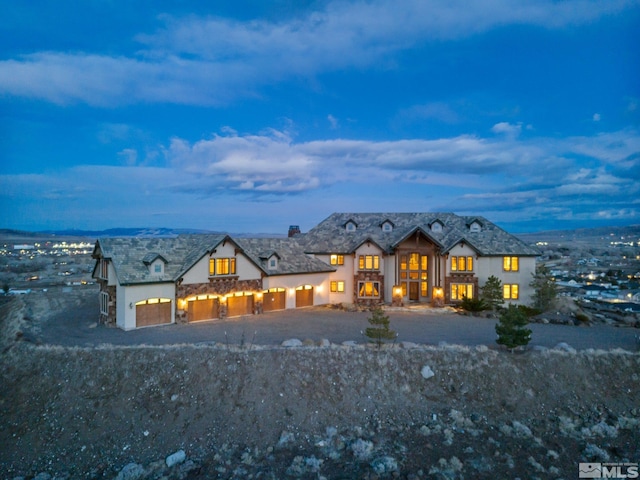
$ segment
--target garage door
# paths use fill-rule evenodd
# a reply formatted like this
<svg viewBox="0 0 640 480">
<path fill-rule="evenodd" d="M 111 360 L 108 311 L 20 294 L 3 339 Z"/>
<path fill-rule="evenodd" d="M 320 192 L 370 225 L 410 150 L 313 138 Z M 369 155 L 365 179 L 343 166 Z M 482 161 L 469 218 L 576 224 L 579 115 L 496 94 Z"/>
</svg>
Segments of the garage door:
<svg viewBox="0 0 640 480">
<path fill-rule="evenodd" d="M 286 308 L 286 292 L 284 288 L 274 288 L 268 290 L 270 291 L 264 293 L 263 298 L 263 311 L 265 312 L 277 310 L 282 310 Z"/>
<path fill-rule="evenodd" d="M 244 315 L 249 315 L 253 314 L 254 300 L 253 295 L 246 295 L 242 296 L 235 296 L 227 298 L 227 305 L 228 309 L 227 316 L 230 317 Z"/>
<path fill-rule="evenodd" d="M 207 297 L 203 298 L 196 298 L 187 302 L 187 318 L 188 322 L 193 322 L 212 319 L 219 318 L 219 298 L 212 298 Z"/>
<path fill-rule="evenodd" d="M 309 285 L 304 285 L 296 289 L 296 308 L 302 307 L 311 306 L 313 305 L 313 286 Z"/>
<path fill-rule="evenodd" d="M 167 298 L 157 298 L 153 299 L 149 299 L 136 303 L 136 327 L 141 327 L 153 325 L 157 325 L 171 323 L 171 300 Z"/>
</svg>

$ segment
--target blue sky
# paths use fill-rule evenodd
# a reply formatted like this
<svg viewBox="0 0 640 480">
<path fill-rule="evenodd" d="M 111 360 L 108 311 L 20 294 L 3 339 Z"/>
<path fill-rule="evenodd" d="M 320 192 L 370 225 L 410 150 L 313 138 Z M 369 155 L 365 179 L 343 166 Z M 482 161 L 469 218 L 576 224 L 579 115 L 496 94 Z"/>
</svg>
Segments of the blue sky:
<svg viewBox="0 0 640 480">
<path fill-rule="evenodd" d="M 228 2 L 120 0 L 0 2 L 0 189 L 1 227 L 34 230 L 67 228 L 168 227 L 247 232 L 285 233 L 291 223 L 307 230 L 333 212 L 439 211 L 482 216 L 514 232 L 640 223 L 640 0 L 465 0 L 349 1 L 244 0 Z"/>
</svg>

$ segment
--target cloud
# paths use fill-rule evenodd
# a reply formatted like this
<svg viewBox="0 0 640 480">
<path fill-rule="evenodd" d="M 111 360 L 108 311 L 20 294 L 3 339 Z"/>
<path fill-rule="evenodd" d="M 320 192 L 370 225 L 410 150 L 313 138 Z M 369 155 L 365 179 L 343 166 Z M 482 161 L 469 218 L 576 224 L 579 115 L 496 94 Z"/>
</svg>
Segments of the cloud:
<svg viewBox="0 0 640 480">
<path fill-rule="evenodd" d="M 514 125 L 507 122 L 501 122 L 494 125 L 491 130 L 497 134 L 504 134 L 510 137 L 517 137 L 520 133 L 522 129 L 522 125 L 521 123 Z"/>
<path fill-rule="evenodd" d="M 257 95 L 260 87 L 276 81 L 351 68 L 392 68 L 395 54 L 428 42 L 457 40 L 506 25 L 532 25 L 544 28 L 559 28 L 593 21 L 602 16 L 617 13 L 636 4 L 631 0 L 569 0 L 561 2 L 546 0 L 536 2 L 503 0 L 458 2 L 409 0 L 402 2 L 381 1 L 329 2 L 320 9 L 283 21 L 258 20 L 242 21 L 217 17 L 180 17 L 162 16 L 163 26 L 152 33 L 141 33 L 137 37 L 142 49 L 110 55 L 93 52 L 70 53 L 42 51 L 0 61 L 0 94 L 36 98 L 63 105 L 76 102 L 105 107 L 144 102 L 154 102 L 197 105 L 224 105 L 238 98 Z"/>
<path fill-rule="evenodd" d="M 135 149 L 122 149 L 123 165 L 116 167 L 85 165 L 47 175 L 0 175 L 0 201 L 11 225 L 19 225 L 26 218 L 40 219 L 42 226 L 68 217 L 78 226 L 109 217 L 121 225 L 150 225 L 150 221 L 216 229 L 206 222 L 224 222 L 226 229 L 273 214 L 273 203 L 280 205 L 279 210 L 302 212 L 311 206 L 323 216 L 327 213 L 324 209 L 350 210 L 354 208 L 384 210 L 413 201 L 416 209 L 454 211 L 461 214 L 485 215 L 497 222 L 532 221 L 547 222 L 551 219 L 611 219 L 640 222 L 640 186 L 634 173 L 640 170 L 640 155 L 631 154 L 640 144 L 640 132 L 630 129 L 591 136 L 560 139 L 542 137 L 523 140 L 507 136 L 484 138 L 469 135 L 429 140 L 374 141 L 341 139 L 298 142 L 290 132 L 268 129 L 256 134 L 242 135 L 231 128 L 224 128 L 226 133 L 195 142 L 173 137 L 163 151 L 165 167 L 133 165 L 139 155 Z M 249 223 L 238 230 L 253 230 Z M 86 179 L 99 179 L 89 185 Z"/>
<path fill-rule="evenodd" d="M 332 129 L 334 129 L 338 128 L 338 126 L 339 122 L 338 122 L 337 118 L 330 114 L 326 117 L 329 122 Z"/>
</svg>

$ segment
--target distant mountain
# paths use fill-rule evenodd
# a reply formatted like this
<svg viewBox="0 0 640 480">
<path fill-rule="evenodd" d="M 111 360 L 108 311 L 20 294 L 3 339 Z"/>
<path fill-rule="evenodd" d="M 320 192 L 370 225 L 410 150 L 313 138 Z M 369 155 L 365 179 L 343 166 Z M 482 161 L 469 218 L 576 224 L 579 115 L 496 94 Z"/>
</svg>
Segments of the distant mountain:
<svg viewBox="0 0 640 480">
<path fill-rule="evenodd" d="M 113 228 L 102 230 L 83 230 L 77 229 L 51 230 L 32 232 L 8 229 L 0 229 L 0 238 L 25 239 L 39 239 L 44 237 L 75 238 L 89 238 L 93 239 L 103 237 L 174 237 L 181 234 L 223 234 L 229 232 L 212 231 L 208 230 L 192 229 L 150 228 Z M 286 235 L 267 233 L 228 233 L 232 237 L 240 238 L 255 237 L 285 237 Z"/>
<path fill-rule="evenodd" d="M 592 241 L 596 240 L 601 241 L 619 241 L 623 239 L 629 241 L 640 242 L 640 225 L 632 225 L 628 226 L 601 227 L 589 228 L 584 228 L 569 230 L 558 230 L 529 233 L 516 234 L 516 236 L 528 243 L 533 243 L 542 241 L 551 242 L 575 242 Z"/>
</svg>

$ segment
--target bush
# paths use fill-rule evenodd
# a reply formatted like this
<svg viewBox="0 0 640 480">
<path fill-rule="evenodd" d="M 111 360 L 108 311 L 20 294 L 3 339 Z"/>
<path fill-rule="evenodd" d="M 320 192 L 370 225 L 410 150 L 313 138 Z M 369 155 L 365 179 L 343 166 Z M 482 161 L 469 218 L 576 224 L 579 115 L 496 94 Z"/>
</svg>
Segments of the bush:
<svg viewBox="0 0 640 480">
<path fill-rule="evenodd" d="M 483 299 L 479 298 L 468 298 L 465 296 L 462 301 L 460 306 L 464 310 L 470 312 L 478 312 L 490 309 L 491 308 Z"/>
<path fill-rule="evenodd" d="M 532 331 L 526 327 L 528 323 L 528 319 L 522 310 L 516 306 L 510 304 L 508 307 L 500 316 L 499 322 L 495 325 L 495 330 L 498 336 L 496 342 L 511 350 L 520 346 L 526 346 L 530 341 Z"/>
<path fill-rule="evenodd" d="M 491 275 L 487 280 L 485 284 L 481 289 L 480 298 L 486 302 L 491 308 L 496 309 L 500 308 L 504 303 L 502 283 L 500 279 L 493 275 Z"/>
<path fill-rule="evenodd" d="M 373 326 L 366 329 L 365 334 L 368 338 L 372 340 L 380 347 L 385 340 L 393 340 L 397 337 L 397 333 L 389 328 L 390 323 L 389 316 L 385 315 L 383 310 L 381 307 L 377 307 L 372 310 L 372 315 L 367 321 Z"/>
</svg>

